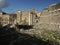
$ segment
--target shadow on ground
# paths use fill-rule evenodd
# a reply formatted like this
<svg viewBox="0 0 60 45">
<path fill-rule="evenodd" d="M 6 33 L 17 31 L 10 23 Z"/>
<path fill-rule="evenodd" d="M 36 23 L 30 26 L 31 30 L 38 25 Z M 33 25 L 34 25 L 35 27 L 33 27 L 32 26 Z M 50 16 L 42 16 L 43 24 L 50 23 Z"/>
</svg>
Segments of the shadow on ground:
<svg viewBox="0 0 60 45">
<path fill-rule="evenodd" d="M 26 30 L 27 29 L 32 29 L 33 27 L 33 25 L 28 26 L 30 25 L 17 25 L 16 24 L 17 28 Z"/>
<path fill-rule="evenodd" d="M 10 28 L 0 27 L 0 45 L 54 45 L 51 43 L 47 42 L 40 40 L 42 39 L 38 39 L 34 36 L 31 36 L 27 34 L 23 34 L 16 32 L 17 31 L 13 28 Z"/>
</svg>

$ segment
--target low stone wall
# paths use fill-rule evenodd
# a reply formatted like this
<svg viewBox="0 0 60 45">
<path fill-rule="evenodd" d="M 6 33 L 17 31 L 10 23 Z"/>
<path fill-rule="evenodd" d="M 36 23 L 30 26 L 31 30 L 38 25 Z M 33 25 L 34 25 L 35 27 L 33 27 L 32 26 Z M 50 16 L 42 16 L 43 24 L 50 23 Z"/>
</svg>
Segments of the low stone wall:
<svg viewBox="0 0 60 45">
<path fill-rule="evenodd" d="M 60 24 L 56 24 L 48 23 L 50 24 L 46 23 L 41 23 L 37 25 L 36 24 L 35 28 L 45 29 L 52 30 L 60 30 Z"/>
</svg>

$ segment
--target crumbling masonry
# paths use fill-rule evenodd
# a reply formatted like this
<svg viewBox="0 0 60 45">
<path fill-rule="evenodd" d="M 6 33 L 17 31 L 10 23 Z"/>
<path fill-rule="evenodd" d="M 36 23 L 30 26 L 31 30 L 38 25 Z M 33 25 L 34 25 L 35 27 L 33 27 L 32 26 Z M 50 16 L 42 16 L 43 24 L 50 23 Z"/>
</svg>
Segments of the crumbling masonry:
<svg viewBox="0 0 60 45">
<path fill-rule="evenodd" d="M 44 9 L 40 12 L 34 9 L 30 10 L 22 11 L 19 10 L 15 12 L 17 13 L 13 14 L 9 14 L 2 12 L 0 12 L 0 24 L 4 25 L 9 24 L 13 24 L 26 25 L 33 25 L 35 29 L 36 28 L 44 29 L 55 30 L 60 30 L 60 3 L 56 3 L 58 4 L 53 4 Z"/>
</svg>

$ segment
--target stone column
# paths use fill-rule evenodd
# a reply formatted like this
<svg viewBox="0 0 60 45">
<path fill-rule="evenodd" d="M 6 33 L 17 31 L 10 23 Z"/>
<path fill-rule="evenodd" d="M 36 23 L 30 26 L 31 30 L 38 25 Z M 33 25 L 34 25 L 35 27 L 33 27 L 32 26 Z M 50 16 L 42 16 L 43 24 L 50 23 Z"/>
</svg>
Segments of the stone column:
<svg viewBox="0 0 60 45">
<path fill-rule="evenodd" d="M 22 11 L 17 11 L 17 23 L 20 24 L 21 24 L 22 16 Z"/>
<path fill-rule="evenodd" d="M 33 25 L 33 17 L 31 16 L 33 16 L 29 11 L 29 25 Z"/>
</svg>

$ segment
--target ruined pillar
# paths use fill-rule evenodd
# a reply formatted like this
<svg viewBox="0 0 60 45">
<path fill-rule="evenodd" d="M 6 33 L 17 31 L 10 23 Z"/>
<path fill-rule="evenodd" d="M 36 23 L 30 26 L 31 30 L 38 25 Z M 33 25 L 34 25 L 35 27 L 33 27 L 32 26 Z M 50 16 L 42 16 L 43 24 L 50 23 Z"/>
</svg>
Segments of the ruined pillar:
<svg viewBox="0 0 60 45">
<path fill-rule="evenodd" d="M 21 24 L 22 18 L 22 11 L 17 11 L 17 23 L 20 24 Z"/>
<path fill-rule="evenodd" d="M 33 16 L 29 11 L 29 25 L 33 25 Z"/>
</svg>

